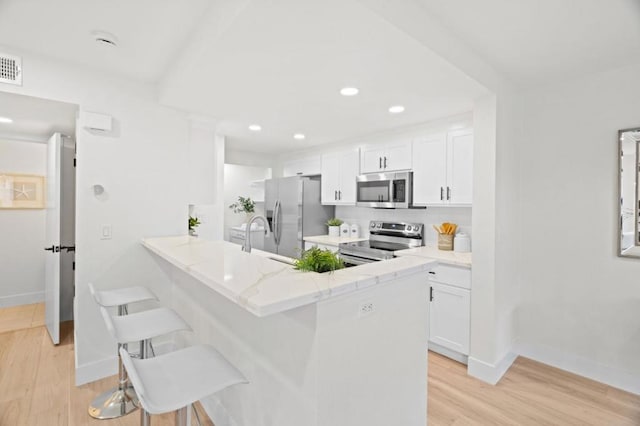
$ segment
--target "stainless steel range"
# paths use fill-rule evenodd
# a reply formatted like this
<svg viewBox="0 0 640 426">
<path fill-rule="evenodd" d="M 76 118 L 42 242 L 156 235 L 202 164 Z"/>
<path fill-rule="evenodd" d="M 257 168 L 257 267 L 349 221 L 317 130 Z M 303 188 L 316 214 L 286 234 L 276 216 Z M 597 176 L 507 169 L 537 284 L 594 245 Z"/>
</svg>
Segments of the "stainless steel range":
<svg viewBox="0 0 640 426">
<path fill-rule="evenodd" d="M 424 225 L 415 223 L 400 223 L 376 221 L 371 221 L 369 225 L 369 230 L 370 236 L 368 241 L 364 241 L 339 244 L 339 256 L 344 261 L 347 266 L 354 266 L 393 258 L 396 251 L 424 245 Z"/>
</svg>

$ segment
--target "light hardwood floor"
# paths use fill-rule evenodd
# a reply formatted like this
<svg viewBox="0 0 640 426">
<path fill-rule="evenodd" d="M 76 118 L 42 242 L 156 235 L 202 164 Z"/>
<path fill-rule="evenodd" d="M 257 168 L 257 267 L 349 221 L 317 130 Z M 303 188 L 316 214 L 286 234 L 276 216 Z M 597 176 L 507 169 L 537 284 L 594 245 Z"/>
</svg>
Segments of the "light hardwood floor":
<svg viewBox="0 0 640 426">
<path fill-rule="evenodd" d="M 640 397 L 607 386 L 521 357 L 515 363 L 498 385 L 492 386 L 467 376 L 465 366 L 434 353 L 429 353 L 429 425 L 640 425 Z M 34 307 L 27 307 L 33 314 L 27 322 L 28 313 L 20 314 L 13 307 L 10 316 L 0 308 L 0 331 L 10 323 L 30 324 L 16 331 L 0 332 L 0 426 L 63 426 L 100 425 L 133 426 L 139 423 L 137 412 L 118 420 L 100 421 L 90 419 L 86 410 L 91 398 L 115 384 L 115 376 L 79 388 L 74 385 L 73 323 L 63 323 L 61 334 L 61 345 L 53 347 L 43 324 L 43 318 L 33 316 Z M 173 415 L 153 417 L 154 426 L 173 425 Z M 24 318 L 23 322 L 16 321 L 17 317 Z M 204 419 L 208 425 L 213 425 L 208 419 Z"/>
</svg>

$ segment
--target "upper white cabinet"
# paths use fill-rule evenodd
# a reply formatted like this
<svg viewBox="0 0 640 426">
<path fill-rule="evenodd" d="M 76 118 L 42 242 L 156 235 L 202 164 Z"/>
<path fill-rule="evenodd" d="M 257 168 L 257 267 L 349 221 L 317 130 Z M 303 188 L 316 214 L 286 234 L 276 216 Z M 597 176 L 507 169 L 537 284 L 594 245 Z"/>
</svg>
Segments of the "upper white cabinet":
<svg viewBox="0 0 640 426">
<path fill-rule="evenodd" d="M 361 150 L 361 161 L 360 165 L 362 173 L 387 172 L 402 170 L 409 170 L 412 166 L 412 144 L 408 141 L 398 141 L 385 144 L 366 146 Z"/>
<path fill-rule="evenodd" d="M 322 204 L 337 205 L 355 205 L 356 201 L 356 178 L 359 173 L 359 158 L 357 149 L 348 151 L 332 153 L 322 155 L 321 162 L 321 200 Z"/>
<path fill-rule="evenodd" d="M 285 161 L 283 164 L 283 177 L 298 176 L 306 176 L 317 175 L 321 173 L 321 159 L 320 154 L 316 156 L 313 156 Z"/>
<path fill-rule="evenodd" d="M 473 190 L 473 133 L 469 130 L 461 130 L 414 140 L 413 153 L 415 160 L 413 166 L 414 175 L 413 180 L 414 189 L 413 194 L 413 203 L 418 206 L 435 205 L 471 205 Z"/>
</svg>

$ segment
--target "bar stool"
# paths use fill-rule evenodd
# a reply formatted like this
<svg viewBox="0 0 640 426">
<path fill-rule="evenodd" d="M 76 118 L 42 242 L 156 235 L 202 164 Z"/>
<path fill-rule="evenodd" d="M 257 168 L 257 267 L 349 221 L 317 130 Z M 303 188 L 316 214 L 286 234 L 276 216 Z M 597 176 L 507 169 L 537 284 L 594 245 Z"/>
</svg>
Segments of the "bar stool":
<svg viewBox="0 0 640 426">
<path fill-rule="evenodd" d="M 123 416 L 137 409 L 137 398 L 134 391 L 127 383 L 127 374 L 123 367 L 121 359 L 119 357 L 119 379 L 118 386 L 107 391 L 96 397 L 92 402 L 89 408 L 89 414 L 96 419 L 109 419 Z M 157 300 L 157 297 L 145 287 L 139 286 L 100 291 L 96 290 L 92 282 L 88 284 L 90 292 L 96 303 L 102 307 L 117 307 L 117 315 L 122 316 L 128 314 L 128 304 L 153 300 Z M 117 348 L 120 349 L 120 343 Z"/>
<path fill-rule="evenodd" d="M 175 426 L 187 426 L 187 407 L 199 400 L 235 384 L 248 383 L 247 379 L 214 348 L 207 345 L 196 345 L 152 358 L 144 359 L 133 359 L 125 348 L 120 348 L 120 355 L 127 370 L 131 381 L 137 393 L 141 407 L 141 426 L 150 426 L 150 415 L 176 411 Z"/>
</svg>

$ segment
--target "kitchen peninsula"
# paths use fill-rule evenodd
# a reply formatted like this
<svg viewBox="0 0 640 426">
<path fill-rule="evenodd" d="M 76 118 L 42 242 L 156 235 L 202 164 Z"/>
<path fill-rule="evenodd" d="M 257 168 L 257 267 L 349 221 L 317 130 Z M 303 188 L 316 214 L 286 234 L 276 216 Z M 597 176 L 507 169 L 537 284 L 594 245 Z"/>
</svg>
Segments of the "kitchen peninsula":
<svg viewBox="0 0 640 426">
<path fill-rule="evenodd" d="M 438 265 L 436 261 L 416 256 L 406 256 L 323 274 L 297 271 L 271 254 L 255 250 L 251 253 L 242 252 L 239 246 L 223 241 L 206 241 L 186 236 L 143 239 L 143 245 L 157 256 L 161 267 L 170 275 L 172 283 L 171 300 L 163 301 L 176 310 L 193 328 L 194 334 L 179 337 L 178 346 L 193 340 L 212 344 L 246 375 L 251 383 L 228 389 L 202 402 L 216 425 L 259 426 L 294 426 L 390 425 L 423 426 L 426 422 L 427 401 L 428 271 Z"/>
</svg>

